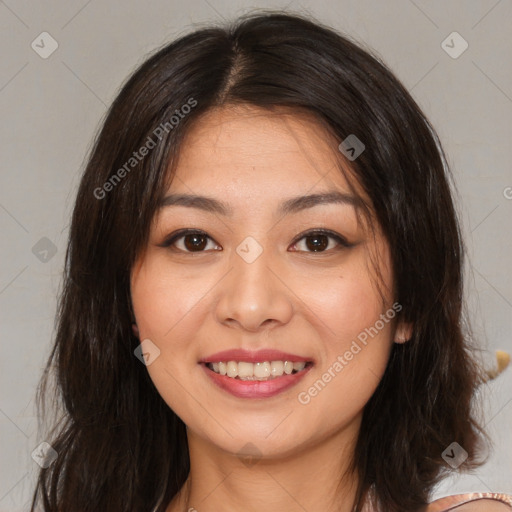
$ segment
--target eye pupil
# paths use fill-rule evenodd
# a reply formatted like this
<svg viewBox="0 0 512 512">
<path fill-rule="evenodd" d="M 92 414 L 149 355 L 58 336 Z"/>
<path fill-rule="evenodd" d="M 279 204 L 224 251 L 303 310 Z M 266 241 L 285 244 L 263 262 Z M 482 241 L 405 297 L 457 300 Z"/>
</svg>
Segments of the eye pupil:
<svg viewBox="0 0 512 512">
<path fill-rule="evenodd" d="M 202 250 L 207 244 L 207 236 L 200 234 L 189 234 L 184 236 L 184 244 L 187 249 L 191 251 L 198 250 Z"/>
<path fill-rule="evenodd" d="M 321 250 L 319 251 L 325 250 L 328 246 L 328 236 L 321 234 L 314 235 L 310 235 L 305 239 L 307 240 L 306 244 L 308 248 L 316 252 L 316 251 Z M 309 243 L 309 240 L 313 240 L 313 243 Z"/>
</svg>

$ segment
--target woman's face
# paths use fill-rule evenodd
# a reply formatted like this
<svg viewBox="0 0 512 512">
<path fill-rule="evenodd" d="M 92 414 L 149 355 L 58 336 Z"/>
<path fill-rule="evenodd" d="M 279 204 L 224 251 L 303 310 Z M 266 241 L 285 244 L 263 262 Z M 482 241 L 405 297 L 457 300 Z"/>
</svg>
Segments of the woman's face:
<svg viewBox="0 0 512 512">
<path fill-rule="evenodd" d="M 356 203 L 339 168 L 338 143 L 311 119 L 241 107 L 210 111 L 187 135 L 167 198 L 154 219 L 147 249 L 131 270 L 131 293 L 139 335 L 149 359 L 147 369 L 160 394 L 196 437 L 211 446 L 242 455 L 244 450 L 270 457 L 286 456 L 337 434 L 355 440 L 363 408 L 383 375 L 395 334 L 397 305 L 393 306 L 391 265 L 387 243 L 378 229 L 375 237 L 356 221 Z M 385 303 L 378 291 L 375 272 L 369 259 L 373 252 L 385 285 Z M 193 234 L 173 236 L 186 228 Z M 239 349 L 246 353 L 215 354 Z"/>
</svg>

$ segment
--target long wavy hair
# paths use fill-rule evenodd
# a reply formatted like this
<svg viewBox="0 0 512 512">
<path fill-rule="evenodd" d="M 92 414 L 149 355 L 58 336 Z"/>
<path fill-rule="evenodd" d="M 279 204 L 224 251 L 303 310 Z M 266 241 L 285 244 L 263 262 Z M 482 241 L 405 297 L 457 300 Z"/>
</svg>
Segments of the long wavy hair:
<svg viewBox="0 0 512 512">
<path fill-rule="evenodd" d="M 471 455 L 463 467 L 476 467 L 482 433 L 472 405 L 475 389 L 483 378 L 469 350 L 470 333 L 463 307 L 463 245 L 452 194 L 453 181 L 437 133 L 403 85 L 372 52 L 312 18 L 284 12 L 259 11 L 225 24 L 197 28 L 155 52 L 127 80 L 110 108 L 95 141 L 78 189 L 70 228 L 63 284 L 58 307 L 55 342 L 37 393 L 41 416 L 49 417 L 47 402 L 58 407 L 46 439 L 59 455 L 47 469 L 41 469 L 32 502 L 32 512 L 40 502 L 45 512 L 163 511 L 184 484 L 190 468 L 185 425 L 160 396 L 143 365 L 133 354 L 140 341 L 133 335 L 129 280 L 132 266 L 147 243 L 150 224 L 172 174 L 185 133 L 211 108 L 244 103 L 273 111 L 309 112 L 340 142 L 354 134 L 366 145 L 363 154 L 349 164 L 358 183 L 371 200 L 372 214 L 389 243 L 393 266 L 395 299 L 403 306 L 398 319 L 414 324 L 413 337 L 405 344 L 394 344 L 384 376 L 364 410 L 361 428 L 352 463 L 359 482 L 353 510 L 359 512 L 369 494 L 387 511 L 416 511 L 429 501 L 434 486 L 449 472 L 441 453 L 455 440 Z"/>
</svg>

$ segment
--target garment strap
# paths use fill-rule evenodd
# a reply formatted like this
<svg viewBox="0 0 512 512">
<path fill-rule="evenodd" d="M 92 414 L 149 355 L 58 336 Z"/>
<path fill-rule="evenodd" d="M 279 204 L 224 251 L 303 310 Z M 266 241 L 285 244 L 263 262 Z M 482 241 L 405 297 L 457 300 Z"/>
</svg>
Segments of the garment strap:
<svg viewBox="0 0 512 512">
<path fill-rule="evenodd" d="M 492 499 L 509 505 L 512 510 L 512 495 L 500 493 L 480 492 L 475 493 L 471 493 L 454 495 L 438 499 L 428 505 L 425 512 L 447 512 L 454 509 L 459 506 L 466 503 L 482 499 Z"/>
</svg>

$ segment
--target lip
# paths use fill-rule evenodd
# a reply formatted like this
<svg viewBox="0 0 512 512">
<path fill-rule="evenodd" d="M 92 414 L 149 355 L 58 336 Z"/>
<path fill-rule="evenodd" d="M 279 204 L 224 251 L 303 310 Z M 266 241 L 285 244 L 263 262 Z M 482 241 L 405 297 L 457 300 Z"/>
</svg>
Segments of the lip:
<svg viewBox="0 0 512 512">
<path fill-rule="evenodd" d="M 297 373 L 288 375 L 284 374 L 282 376 L 266 381 L 245 381 L 221 375 L 208 368 L 206 362 L 202 361 L 201 366 L 211 380 L 220 388 L 238 398 L 245 398 L 260 399 L 272 397 L 290 388 L 299 382 L 314 366 L 313 363 Z M 243 359 L 229 359 L 241 361 Z M 306 359 L 300 359 L 300 361 L 306 361 Z M 218 361 L 208 361 L 212 363 Z M 253 353 L 250 357 L 254 357 Z"/>
<path fill-rule="evenodd" d="M 251 351 L 243 349 L 232 349 L 215 353 L 199 360 L 200 363 L 225 362 L 233 361 L 240 362 L 253 362 L 251 363 L 266 361 L 310 362 L 315 363 L 313 358 L 301 356 L 272 349 L 261 349 L 257 351 Z"/>
</svg>

